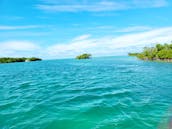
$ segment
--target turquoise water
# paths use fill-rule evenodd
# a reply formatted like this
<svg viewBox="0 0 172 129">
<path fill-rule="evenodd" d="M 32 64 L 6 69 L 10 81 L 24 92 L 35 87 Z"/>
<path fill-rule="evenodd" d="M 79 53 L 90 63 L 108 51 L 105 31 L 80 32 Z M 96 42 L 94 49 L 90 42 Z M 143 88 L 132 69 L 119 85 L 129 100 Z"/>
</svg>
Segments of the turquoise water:
<svg viewBox="0 0 172 129">
<path fill-rule="evenodd" d="M 172 95 L 172 63 L 144 62 L 132 57 L 107 57 L 105 58 L 95 58 L 88 60 L 76 60 L 72 59 L 60 60 L 55 60 L 36 62 L 0 64 L 0 128 L 5 129 L 167 129 L 171 113 Z"/>
</svg>

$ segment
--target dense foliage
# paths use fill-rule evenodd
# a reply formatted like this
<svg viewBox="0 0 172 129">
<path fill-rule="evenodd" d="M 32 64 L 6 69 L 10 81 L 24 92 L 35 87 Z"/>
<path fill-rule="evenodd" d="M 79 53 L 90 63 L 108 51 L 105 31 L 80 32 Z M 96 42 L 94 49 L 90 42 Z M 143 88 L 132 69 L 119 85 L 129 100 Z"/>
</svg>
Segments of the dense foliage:
<svg viewBox="0 0 172 129">
<path fill-rule="evenodd" d="M 172 44 L 158 44 L 154 47 L 146 47 L 142 50 L 144 51 L 140 53 L 135 54 L 137 53 L 129 53 L 130 57 L 132 55 L 134 55 L 143 60 L 160 60 L 171 61 L 172 59 Z"/>
<path fill-rule="evenodd" d="M 84 54 L 77 56 L 76 59 L 89 59 L 91 56 L 91 54 L 84 53 Z"/>
<path fill-rule="evenodd" d="M 27 62 L 32 61 L 38 61 L 42 60 L 42 59 L 34 57 L 28 58 L 23 57 L 21 58 L 15 58 L 7 57 L 4 57 L 0 58 L 0 63 L 6 63 L 19 62 L 25 62 L 29 61 Z"/>
</svg>

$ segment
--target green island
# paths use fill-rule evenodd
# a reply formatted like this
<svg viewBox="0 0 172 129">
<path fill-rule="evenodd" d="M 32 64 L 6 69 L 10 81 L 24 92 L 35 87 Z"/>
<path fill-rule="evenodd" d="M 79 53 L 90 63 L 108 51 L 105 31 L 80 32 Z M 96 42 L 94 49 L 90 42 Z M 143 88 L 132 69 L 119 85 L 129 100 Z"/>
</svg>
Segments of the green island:
<svg viewBox="0 0 172 129">
<path fill-rule="evenodd" d="M 129 56 L 135 56 L 140 59 L 143 60 L 159 61 L 170 62 L 172 62 L 172 44 L 168 44 L 167 43 L 163 44 L 157 44 L 153 47 L 144 47 L 143 51 L 140 53 L 128 53 Z"/>
<path fill-rule="evenodd" d="M 81 59 L 90 59 L 91 58 L 91 54 L 84 53 L 84 54 L 79 55 L 75 58 L 78 59 L 80 60 Z"/>
<path fill-rule="evenodd" d="M 5 57 L 1 57 L 0 59 L 0 63 L 8 63 L 21 62 L 26 62 L 37 61 L 41 61 L 42 59 L 34 57 L 29 58 L 21 57 L 23 58 L 19 58 Z"/>
</svg>

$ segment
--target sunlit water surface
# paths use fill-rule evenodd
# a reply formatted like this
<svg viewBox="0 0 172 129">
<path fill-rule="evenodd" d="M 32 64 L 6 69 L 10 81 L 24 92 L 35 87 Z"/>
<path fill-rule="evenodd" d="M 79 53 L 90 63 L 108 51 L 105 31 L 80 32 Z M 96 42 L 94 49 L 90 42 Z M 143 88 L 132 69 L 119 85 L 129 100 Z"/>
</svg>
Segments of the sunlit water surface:
<svg viewBox="0 0 172 129">
<path fill-rule="evenodd" d="M 71 59 L 35 62 L 0 64 L 0 128 L 5 129 L 167 129 L 169 119 L 171 114 L 172 94 L 172 63 L 144 62 L 132 57 L 108 57 L 104 58 L 95 58 L 88 60 L 77 60 Z"/>
</svg>

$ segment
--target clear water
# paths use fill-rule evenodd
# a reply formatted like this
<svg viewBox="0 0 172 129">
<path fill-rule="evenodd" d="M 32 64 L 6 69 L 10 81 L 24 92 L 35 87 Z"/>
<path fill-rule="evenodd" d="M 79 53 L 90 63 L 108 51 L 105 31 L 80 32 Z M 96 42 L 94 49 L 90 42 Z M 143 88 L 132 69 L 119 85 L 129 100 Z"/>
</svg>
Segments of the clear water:
<svg viewBox="0 0 172 129">
<path fill-rule="evenodd" d="M 0 128 L 3 129 L 168 129 L 169 119 L 171 114 L 172 94 L 172 63 L 144 62 L 132 57 L 109 57 L 107 58 L 95 58 L 88 60 L 76 60 L 72 59 L 64 60 L 56 60 L 37 62 L 0 64 Z"/>
</svg>

